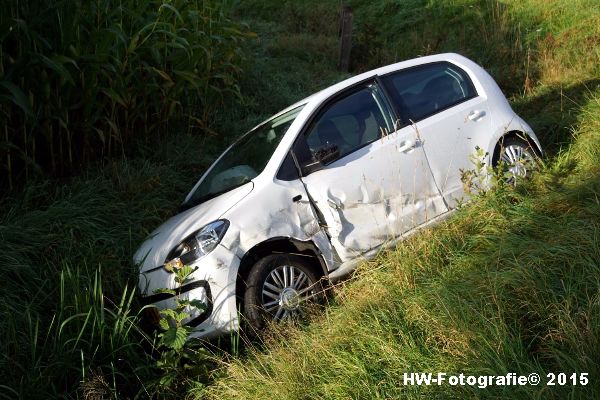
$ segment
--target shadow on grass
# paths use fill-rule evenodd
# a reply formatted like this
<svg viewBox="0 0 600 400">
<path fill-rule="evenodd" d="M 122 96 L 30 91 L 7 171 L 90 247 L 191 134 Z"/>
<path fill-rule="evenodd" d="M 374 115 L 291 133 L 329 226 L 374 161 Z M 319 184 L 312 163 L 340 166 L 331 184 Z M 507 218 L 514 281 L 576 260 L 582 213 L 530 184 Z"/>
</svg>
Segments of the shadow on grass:
<svg viewBox="0 0 600 400">
<path fill-rule="evenodd" d="M 580 169 L 578 174 L 567 179 L 562 178 L 551 188 L 538 182 L 492 194 L 465 209 L 458 219 L 448 222 L 456 226 L 433 233 L 437 240 L 415 236 L 399 254 L 419 254 L 407 269 L 418 286 L 402 292 L 393 306 L 372 295 L 355 326 L 367 327 L 373 324 L 382 329 L 380 337 L 400 338 L 387 346 L 394 360 L 406 360 L 402 353 L 411 351 L 401 344 L 401 337 L 419 338 L 414 348 L 421 349 L 422 364 L 410 367 L 426 369 L 448 362 L 445 357 L 454 350 L 444 347 L 453 344 L 436 339 L 458 332 L 468 338 L 468 351 L 448 365 L 468 364 L 470 372 L 499 374 L 507 372 L 527 373 L 538 372 L 547 382 L 546 372 L 588 373 L 590 385 L 514 388 L 490 387 L 484 393 L 478 389 L 444 387 L 439 389 L 447 397 L 452 392 L 485 397 L 537 398 L 543 393 L 545 398 L 591 398 L 600 394 L 600 369 L 596 361 L 600 356 L 600 252 L 596 243 L 600 230 L 600 205 L 596 194 L 600 191 L 600 178 Z M 334 356 L 341 363 L 360 352 L 360 358 L 366 365 L 373 366 L 373 371 L 353 378 L 362 382 L 364 387 L 387 395 L 403 393 L 389 378 L 406 366 L 396 363 L 388 370 L 377 366 L 381 356 L 377 351 L 370 352 L 373 332 L 351 326 L 335 325 L 336 318 L 329 318 L 306 331 L 291 334 L 291 341 L 283 334 L 280 342 L 267 346 L 265 358 L 262 346 L 257 346 L 258 360 L 242 357 L 243 366 L 235 371 L 233 382 L 241 388 L 252 386 L 248 382 L 257 377 L 256 369 L 268 362 L 268 380 L 286 384 L 288 369 L 276 360 L 278 352 L 283 351 L 293 354 L 298 364 L 304 363 L 302 352 L 312 351 L 306 343 L 318 343 L 316 352 Z M 557 121 L 557 130 L 566 130 L 589 117 L 589 108 L 581 109 L 599 81 L 591 80 L 562 89 L 550 90 L 524 99 L 520 105 L 533 116 L 539 108 L 548 107 Z M 350 397 L 345 374 L 330 367 L 326 361 L 303 369 L 303 381 L 296 382 L 307 397 L 322 395 L 319 384 L 335 382 L 335 387 Z M 356 342 L 356 346 L 340 352 L 327 340 L 341 334 Z M 429 317 L 421 318 L 393 309 L 403 307 L 404 301 L 416 304 L 415 308 Z M 342 308 L 333 313 L 348 313 L 356 310 L 358 304 L 351 291 Z M 553 110 L 561 93 L 571 99 L 570 105 Z M 397 270 L 375 272 L 384 285 Z M 596 146 L 600 140 L 593 132 L 584 140 Z M 381 257 L 382 264 L 393 264 L 394 254 L 388 254 Z M 546 170 L 543 179 L 553 181 L 554 170 Z M 572 137 L 563 135 L 564 144 L 574 144 Z M 306 340 L 294 340 L 297 335 L 308 335 Z M 537 124 L 536 128 L 543 137 L 543 128 Z M 545 144 L 553 137 L 549 131 Z M 358 279 L 359 290 L 365 284 Z M 377 319 L 387 324 L 373 323 Z M 310 387 L 302 384 L 311 381 Z"/>
<path fill-rule="evenodd" d="M 536 90 L 534 94 L 520 98 L 513 103 L 514 110 L 529 123 L 540 139 L 546 155 L 554 155 L 562 148 L 572 143 L 573 139 L 573 131 L 580 120 L 580 111 L 589 96 L 600 87 L 600 78 L 583 81 L 569 86 L 559 86 L 541 87 Z"/>
</svg>

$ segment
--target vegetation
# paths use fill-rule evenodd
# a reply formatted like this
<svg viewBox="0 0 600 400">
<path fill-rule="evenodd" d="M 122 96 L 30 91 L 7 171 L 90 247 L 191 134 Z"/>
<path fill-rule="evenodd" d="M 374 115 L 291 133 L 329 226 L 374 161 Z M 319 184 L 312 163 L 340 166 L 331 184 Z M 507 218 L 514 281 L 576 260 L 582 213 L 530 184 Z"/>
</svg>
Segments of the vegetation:
<svg viewBox="0 0 600 400">
<path fill-rule="evenodd" d="M 33 174 L 35 164 L 58 175 L 75 174 L 71 180 L 31 179 L 21 191 L 14 191 L 0 202 L 0 266 L 4 280 L 0 292 L 0 397 L 13 398 L 324 398 L 431 397 L 592 398 L 600 396 L 600 279 L 599 224 L 600 116 L 600 8 L 595 0 L 515 1 L 470 0 L 348 1 L 354 10 L 353 72 L 428 53 L 455 51 L 475 59 L 494 75 L 520 114 L 533 126 L 547 152 L 544 169 L 529 183 L 484 194 L 444 224 L 423 232 L 361 267 L 353 279 L 336 288 L 332 304 L 308 326 L 276 332 L 261 345 L 248 347 L 237 356 L 177 341 L 177 317 L 170 326 L 175 338 L 162 335 L 163 352 L 156 351 L 161 339 L 147 336 L 138 328 L 140 307 L 134 294 L 136 276 L 129 259 L 146 234 L 173 213 L 195 178 L 226 142 L 274 112 L 346 75 L 336 71 L 338 2 L 248 0 L 235 5 L 233 19 L 219 2 L 84 2 L 77 6 L 64 2 L 11 2 L 1 14 L 0 120 L 4 129 L 0 154 L 7 182 Z M 571 372 L 589 372 L 590 384 L 585 387 L 419 387 L 402 385 L 404 371 L 462 372 L 476 374 Z M 258 36 L 258 40 L 242 41 L 250 35 L 234 20 L 244 21 Z M 105 162 L 77 170 L 96 154 Z M 242 65 L 243 50 L 252 57 Z"/>
<path fill-rule="evenodd" d="M 225 3 L 216 1 L 121 1 L 117 4 L 106 0 L 71 3 L 63 1 L 12 0 L 4 5 L 0 18 L 0 124 L 3 128 L 0 151 L 0 178 L 9 185 L 45 171 L 55 175 L 67 175 L 89 161 L 111 155 L 131 153 L 131 142 L 178 127 L 205 134 L 209 131 L 209 117 L 222 100 L 225 92 L 239 93 L 236 81 L 239 75 L 242 56 L 240 44 L 247 35 L 243 27 L 227 18 Z"/>
<path fill-rule="evenodd" d="M 600 395 L 598 360 L 600 345 L 600 254 L 598 245 L 600 208 L 597 198 L 600 138 L 599 35 L 600 9 L 595 2 L 410 1 L 401 3 L 353 1 L 355 19 L 354 68 L 361 69 L 433 52 L 452 51 L 463 53 L 483 64 L 500 83 L 518 111 L 532 124 L 547 151 L 545 166 L 533 181 L 516 188 L 502 187 L 482 195 L 443 225 L 427 230 L 361 267 L 352 279 L 336 288 L 333 304 L 307 327 L 277 331 L 261 346 L 250 348 L 245 356 L 223 363 L 223 373 L 207 391 L 208 398 L 287 398 L 291 399 L 340 398 L 594 398 Z M 587 372 L 592 378 L 587 386 L 464 387 L 447 385 L 419 387 L 402 384 L 404 372 L 440 372 L 480 375 L 537 372 L 545 383 L 547 372 Z M 314 21 L 321 25 L 327 14 L 309 4 L 304 7 L 289 3 L 283 11 L 302 16 L 282 19 L 284 24 Z M 299 39 L 289 25 L 272 42 L 285 44 L 278 51 Z M 268 8 L 267 2 L 258 1 L 246 7 L 257 10 L 254 18 L 268 15 L 259 7 Z"/>
</svg>

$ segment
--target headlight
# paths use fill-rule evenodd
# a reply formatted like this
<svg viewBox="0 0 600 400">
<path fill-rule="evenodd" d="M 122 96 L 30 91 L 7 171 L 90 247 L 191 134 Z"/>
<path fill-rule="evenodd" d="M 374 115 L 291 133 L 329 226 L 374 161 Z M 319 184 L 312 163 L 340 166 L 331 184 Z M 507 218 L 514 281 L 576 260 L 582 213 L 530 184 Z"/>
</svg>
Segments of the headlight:
<svg viewBox="0 0 600 400">
<path fill-rule="evenodd" d="M 172 272 L 180 268 L 184 265 L 188 265 L 192 263 L 211 252 L 220 242 L 229 227 L 229 221 L 225 220 L 217 220 L 206 225 L 185 239 L 169 253 L 165 262 L 164 267 L 167 271 Z"/>
</svg>

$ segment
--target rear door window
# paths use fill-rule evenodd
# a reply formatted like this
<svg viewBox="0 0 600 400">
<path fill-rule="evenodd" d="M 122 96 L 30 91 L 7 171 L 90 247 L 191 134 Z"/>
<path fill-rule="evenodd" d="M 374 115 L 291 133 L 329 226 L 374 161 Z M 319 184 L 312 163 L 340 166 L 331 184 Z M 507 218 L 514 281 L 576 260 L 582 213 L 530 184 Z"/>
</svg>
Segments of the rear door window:
<svg viewBox="0 0 600 400">
<path fill-rule="evenodd" d="M 403 126 L 415 122 L 477 96 L 476 90 L 467 74 L 461 69 L 451 63 L 444 62 L 428 64 L 396 72 L 386 75 L 381 78 L 401 117 Z"/>
</svg>

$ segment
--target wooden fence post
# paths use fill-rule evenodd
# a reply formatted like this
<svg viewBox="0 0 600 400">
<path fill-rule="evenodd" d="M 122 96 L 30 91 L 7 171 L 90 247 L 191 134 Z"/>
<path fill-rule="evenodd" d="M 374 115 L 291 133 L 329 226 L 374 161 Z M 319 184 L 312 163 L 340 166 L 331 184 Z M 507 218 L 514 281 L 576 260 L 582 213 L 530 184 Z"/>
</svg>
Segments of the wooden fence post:
<svg viewBox="0 0 600 400">
<path fill-rule="evenodd" d="M 340 21 L 341 25 L 340 30 L 340 48 L 338 65 L 338 69 L 341 71 L 348 72 L 350 65 L 350 58 L 352 42 L 352 25 L 353 15 L 351 7 L 347 5 L 342 5 L 342 8 Z"/>
</svg>

